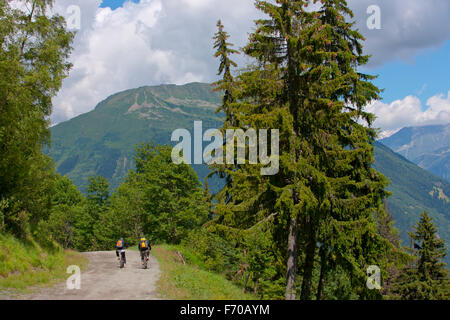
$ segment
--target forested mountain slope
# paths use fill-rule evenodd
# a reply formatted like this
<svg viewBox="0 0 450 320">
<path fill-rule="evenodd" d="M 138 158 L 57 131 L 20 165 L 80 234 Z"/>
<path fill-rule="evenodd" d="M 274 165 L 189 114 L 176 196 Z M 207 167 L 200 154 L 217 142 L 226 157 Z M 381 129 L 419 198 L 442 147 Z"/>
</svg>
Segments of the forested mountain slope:
<svg viewBox="0 0 450 320">
<path fill-rule="evenodd" d="M 145 87 L 124 91 L 111 96 L 98 104 L 94 110 L 55 126 L 51 128 L 52 138 L 52 146 L 49 152 L 57 164 L 60 173 L 69 177 L 83 190 L 88 183 L 88 177 L 97 174 L 109 179 L 113 187 L 117 187 L 124 178 L 129 169 L 133 168 L 134 145 L 149 141 L 160 144 L 169 144 L 172 132 L 176 129 L 181 128 L 192 129 L 194 120 L 202 120 L 204 128 L 215 128 L 221 126 L 221 118 L 214 113 L 221 98 L 219 94 L 212 93 L 210 84 L 191 83 L 183 86 L 165 85 L 154 87 Z M 206 172 L 204 166 L 196 166 L 196 170 L 203 178 Z"/>
<path fill-rule="evenodd" d="M 416 127 L 410 127 L 404 128 L 390 137 L 380 140 L 384 144 L 419 166 L 450 182 L 450 124 L 444 125 L 435 125 Z"/>
</svg>

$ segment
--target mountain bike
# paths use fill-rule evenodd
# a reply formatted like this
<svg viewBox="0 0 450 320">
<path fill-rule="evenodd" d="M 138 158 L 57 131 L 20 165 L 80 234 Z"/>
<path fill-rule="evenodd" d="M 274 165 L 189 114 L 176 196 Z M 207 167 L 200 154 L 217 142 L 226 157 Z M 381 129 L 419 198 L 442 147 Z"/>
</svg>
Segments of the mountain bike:
<svg viewBox="0 0 450 320">
<path fill-rule="evenodd" d="M 123 268 L 126 263 L 126 261 L 125 250 L 120 250 L 119 259 L 118 257 L 119 263 L 119 267 L 122 268 Z"/>
<path fill-rule="evenodd" d="M 149 252 L 148 250 L 145 254 L 144 252 L 144 259 L 142 261 L 142 267 L 143 269 L 147 269 L 148 267 L 149 256 Z"/>
</svg>

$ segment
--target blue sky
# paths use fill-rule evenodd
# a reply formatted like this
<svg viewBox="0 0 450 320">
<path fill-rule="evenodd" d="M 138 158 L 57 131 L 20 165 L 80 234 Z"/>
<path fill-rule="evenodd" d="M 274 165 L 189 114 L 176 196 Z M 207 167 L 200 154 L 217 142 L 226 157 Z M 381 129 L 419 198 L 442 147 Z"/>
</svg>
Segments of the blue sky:
<svg viewBox="0 0 450 320">
<path fill-rule="evenodd" d="M 418 97 L 424 105 L 429 98 L 437 94 L 449 92 L 450 88 L 450 41 L 447 41 L 445 44 L 435 48 L 425 50 L 419 53 L 410 61 L 398 61 L 388 62 L 377 68 L 368 70 L 369 73 L 378 74 L 379 78 L 374 82 L 381 88 L 385 88 L 383 95 L 383 103 L 390 103 L 395 100 L 404 98 L 405 96 L 414 95 Z"/>
<path fill-rule="evenodd" d="M 111 9 L 115 9 L 122 6 L 125 1 L 126 0 L 103 0 L 103 1 L 100 7 L 110 7 Z M 128 0 L 126 1 L 131 1 L 137 3 L 140 1 L 138 0 Z"/>
</svg>

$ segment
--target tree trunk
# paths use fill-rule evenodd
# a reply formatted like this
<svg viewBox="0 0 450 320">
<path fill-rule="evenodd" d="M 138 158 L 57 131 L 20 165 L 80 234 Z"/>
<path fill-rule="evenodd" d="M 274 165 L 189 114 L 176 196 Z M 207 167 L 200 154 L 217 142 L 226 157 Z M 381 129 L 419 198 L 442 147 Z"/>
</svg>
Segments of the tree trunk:
<svg viewBox="0 0 450 320">
<path fill-rule="evenodd" d="M 291 219 L 290 228 L 289 227 L 288 248 L 287 273 L 286 300 L 296 300 L 295 288 L 295 284 L 297 268 L 297 263 L 298 255 L 297 257 L 298 241 L 298 218 L 296 217 Z"/>
<path fill-rule="evenodd" d="M 312 226 L 310 228 L 310 239 L 307 245 L 306 250 L 303 279 L 301 296 L 301 300 L 311 300 L 311 293 L 312 277 L 314 265 L 314 261 L 316 248 L 316 244 L 314 230 Z"/>
<path fill-rule="evenodd" d="M 247 283 L 248 283 L 250 276 L 251 272 L 249 271 L 247 275 L 247 277 L 244 284 L 243 291 L 244 292 L 246 292 Z"/>
<path fill-rule="evenodd" d="M 321 264 L 320 269 L 320 274 L 318 288 L 316 298 L 318 300 L 322 300 L 323 291 L 323 287 L 324 279 L 326 271 L 326 251 L 325 245 L 322 244 L 322 245 L 319 252 Z"/>
</svg>

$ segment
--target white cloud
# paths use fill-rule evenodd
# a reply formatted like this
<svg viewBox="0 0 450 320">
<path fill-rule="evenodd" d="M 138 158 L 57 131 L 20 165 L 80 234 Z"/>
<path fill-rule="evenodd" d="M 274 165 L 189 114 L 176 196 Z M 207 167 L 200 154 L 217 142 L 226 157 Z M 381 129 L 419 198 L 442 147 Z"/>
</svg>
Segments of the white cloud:
<svg viewBox="0 0 450 320">
<path fill-rule="evenodd" d="M 93 109 L 98 102 L 110 95 L 119 91 L 145 85 L 158 85 L 162 83 L 172 83 L 181 84 L 194 81 L 210 82 L 216 80 L 217 61 L 213 58 L 212 37 L 216 29 L 216 20 L 221 19 L 237 47 L 242 47 L 248 39 L 248 34 L 254 27 L 253 20 L 260 15 L 250 0 L 140 0 L 140 3 L 126 2 L 124 7 L 113 10 L 109 8 L 98 8 L 102 0 L 76 0 L 81 9 L 81 28 L 76 37 L 71 61 L 74 65 L 69 77 L 64 82 L 62 90 L 54 100 L 54 110 L 52 121 L 57 123 Z M 374 0 L 350 0 L 349 3 L 355 13 L 357 26 L 367 38 L 367 53 L 373 54 L 373 66 L 398 58 L 409 58 L 424 48 L 436 46 L 450 37 L 450 20 L 448 16 L 450 5 L 449 0 L 430 0 L 426 4 L 421 0 L 394 0 L 390 1 Z M 382 30 L 367 30 L 366 21 L 368 16 L 366 10 L 368 6 L 377 3 L 381 6 Z M 56 0 L 55 11 L 65 14 L 68 7 L 73 4 L 74 0 Z M 245 56 L 236 57 L 237 62 L 244 62 Z"/>
<path fill-rule="evenodd" d="M 424 122 L 428 122 L 430 124 L 441 124 L 450 123 L 450 91 L 449 91 L 446 98 L 444 94 L 431 97 L 427 102 L 428 110 L 422 113 L 420 120 Z"/>
<path fill-rule="evenodd" d="M 450 1 L 446 0 L 392 0 L 388 1 L 382 0 L 349 0 L 349 5 L 352 9 L 355 15 L 356 26 L 366 38 L 364 46 L 365 52 L 373 56 L 368 65 L 374 67 L 393 60 L 411 61 L 417 53 L 426 48 L 435 47 L 440 45 L 450 38 Z M 371 5 L 376 5 L 380 7 L 381 29 L 368 30 L 366 22 L 368 17 L 366 10 Z"/>
<path fill-rule="evenodd" d="M 164 83 L 182 84 L 195 81 L 208 82 L 215 80 L 217 63 L 213 57 L 212 40 L 218 19 L 222 19 L 230 32 L 239 35 L 236 42 L 242 44 L 246 41 L 247 33 L 253 22 L 251 17 L 254 12 L 253 4 L 249 1 L 247 5 L 240 0 L 217 1 L 213 0 L 141 0 L 138 4 L 130 2 L 125 3 L 124 7 L 113 10 L 109 8 L 98 8 L 101 1 L 94 3 L 89 0 L 80 1 L 82 17 L 82 25 L 77 35 L 71 60 L 74 66 L 68 79 L 64 81 L 62 90 L 54 100 L 54 111 L 51 121 L 58 123 L 90 110 L 100 101 L 110 95 L 119 91 L 146 85 L 158 85 Z M 56 8 L 57 12 L 64 13 L 71 0 L 60 0 Z"/>
<path fill-rule="evenodd" d="M 427 100 L 426 105 L 429 108 L 424 108 L 419 98 L 412 96 L 408 96 L 401 100 L 397 100 L 389 104 L 377 101 L 368 106 L 366 110 L 376 115 L 377 119 L 374 124 L 374 126 L 383 129 L 383 137 L 384 137 L 394 133 L 403 127 L 439 124 L 445 124 L 450 123 L 450 92 L 449 90 L 447 97 L 443 94 L 434 96 Z"/>
</svg>

